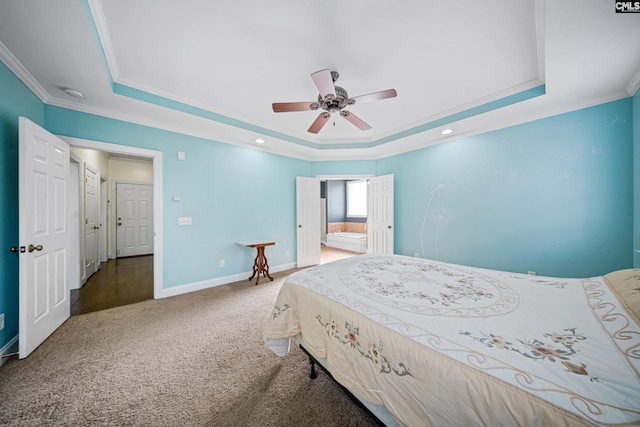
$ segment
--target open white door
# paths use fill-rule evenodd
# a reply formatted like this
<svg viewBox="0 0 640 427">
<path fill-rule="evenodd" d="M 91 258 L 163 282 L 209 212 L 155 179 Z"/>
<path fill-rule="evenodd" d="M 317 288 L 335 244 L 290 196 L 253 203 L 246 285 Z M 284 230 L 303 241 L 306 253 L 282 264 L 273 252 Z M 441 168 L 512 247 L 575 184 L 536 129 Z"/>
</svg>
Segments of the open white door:
<svg viewBox="0 0 640 427">
<path fill-rule="evenodd" d="M 297 231 L 297 268 L 320 264 L 321 247 L 320 238 L 320 182 L 317 178 L 296 177 Z"/>
<path fill-rule="evenodd" d="M 368 253 L 394 254 L 394 175 L 390 174 L 369 179 L 367 233 Z"/>
<path fill-rule="evenodd" d="M 19 237 L 20 242 L 19 283 L 19 359 L 25 358 L 58 328 L 70 315 L 70 294 L 67 282 L 68 234 L 67 223 L 67 197 L 70 150 L 68 144 L 38 126 L 24 117 L 19 117 Z"/>
<path fill-rule="evenodd" d="M 84 179 L 85 197 L 85 220 L 84 224 L 85 244 L 85 267 L 87 280 L 99 269 L 98 252 L 98 231 L 99 227 L 98 212 L 99 207 L 98 202 L 98 186 L 99 176 L 98 172 L 85 163 Z"/>
</svg>

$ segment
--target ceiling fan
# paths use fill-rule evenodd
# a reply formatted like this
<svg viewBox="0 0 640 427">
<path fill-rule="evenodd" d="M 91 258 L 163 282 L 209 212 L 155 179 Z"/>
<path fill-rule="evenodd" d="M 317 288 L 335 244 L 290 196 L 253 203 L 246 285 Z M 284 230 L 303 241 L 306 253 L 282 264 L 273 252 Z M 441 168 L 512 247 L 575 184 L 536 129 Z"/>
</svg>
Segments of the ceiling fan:
<svg viewBox="0 0 640 427">
<path fill-rule="evenodd" d="M 329 119 L 333 113 L 339 112 L 341 116 L 353 124 L 361 130 L 366 130 L 371 129 L 371 126 L 349 111 L 345 110 L 347 106 L 355 104 L 396 97 L 397 93 L 395 89 L 390 89 L 350 98 L 345 89 L 334 85 L 339 76 L 339 72 L 326 69 L 310 74 L 319 92 L 318 98 L 317 102 L 304 102 L 272 103 L 273 112 L 315 111 L 321 109 L 322 111 L 307 131 L 316 135 Z"/>
</svg>

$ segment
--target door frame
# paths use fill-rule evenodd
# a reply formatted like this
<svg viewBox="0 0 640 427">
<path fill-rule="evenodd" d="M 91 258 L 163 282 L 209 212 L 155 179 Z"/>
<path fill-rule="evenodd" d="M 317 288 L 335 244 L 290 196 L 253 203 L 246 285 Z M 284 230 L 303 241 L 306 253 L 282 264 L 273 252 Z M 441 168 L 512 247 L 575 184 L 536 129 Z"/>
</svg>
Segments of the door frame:
<svg viewBox="0 0 640 427">
<path fill-rule="evenodd" d="M 153 183 L 136 181 L 122 180 L 118 180 L 116 181 L 112 181 L 111 195 L 115 202 L 110 204 L 111 214 L 111 229 L 112 255 L 113 255 L 112 259 L 118 259 L 117 251 L 118 252 L 117 242 L 118 244 L 117 233 L 118 226 L 117 207 L 117 185 L 120 184 L 145 185 L 152 186 L 153 188 Z M 156 229 L 155 216 L 154 218 L 153 224 L 153 228 L 154 234 Z M 153 196 L 154 198 L 156 195 L 154 191 Z M 155 211 L 154 209 L 153 215 L 155 215 Z M 155 254 L 155 246 L 153 252 Z"/>
<path fill-rule="evenodd" d="M 107 235 L 108 207 L 108 177 L 101 174 L 99 188 L 100 186 L 99 216 L 100 220 L 99 239 L 100 242 L 98 250 L 98 262 L 100 263 L 108 261 L 108 239 Z"/>
<path fill-rule="evenodd" d="M 77 215 L 72 217 L 70 214 L 69 229 L 74 229 L 73 236 L 70 236 L 69 271 L 70 290 L 80 289 L 86 281 L 84 266 L 84 242 L 82 238 L 84 212 L 83 214 L 84 205 L 81 201 L 80 194 L 83 189 L 82 178 L 83 160 L 73 152 L 70 152 L 70 179 L 72 174 L 76 175 L 75 180 L 76 185 L 69 189 L 69 200 L 77 204 Z M 74 275 L 70 272 L 75 269 Z M 72 165 L 77 165 L 74 170 Z"/>
<path fill-rule="evenodd" d="M 83 177 L 82 181 L 83 185 L 82 191 L 83 209 L 83 219 L 86 220 L 81 222 L 82 228 L 82 237 L 84 241 L 82 256 L 85 282 L 94 274 L 99 270 L 100 261 L 99 258 L 99 249 L 100 243 L 98 230 L 94 228 L 93 233 L 95 244 L 93 249 L 95 250 L 94 257 L 95 255 L 93 271 L 89 275 L 88 268 L 89 264 L 87 264 L 88 259 L 87 252 L 89 248 L 87 245 L 87 190 L 87 171 L 95 175 L 95 191 L 96 193 L 94 207 L 94 226 L 100 223 L 100 200 L 101 202 L 99 183 L 101 179 L 101 174 L 96 168 L 86 162 L 83 162 Z"/>
<path fill-rule="evenodd" d="M 162 298 L 163 286 L 163 219 L 162 196 L 162 184 L 163 178 L 162 163 L 162 157 L 163 153 L 160 151 L 128 146 L 91 140 L 60 136 L 60 138 L 67 142 L 73 147 L 89 149 L 117 154 L 151 158 L 153 162 L 153 188 L 154 236 L 154 265 L 153 269 L 154 273 L 154 299 Z"/>
<path fill-rule="evenodd" d="M 377 176 L 373 174 L 338 174 L 336 175 L 316 175 L 316 179 L 320 181 L 337 180 L 345 180 L 343 181 L 352 180 L 368 180 Z M 368 241 L 367 246 L 368 248 Z M 367 222 L 368 225 L 368 219 Z"/>
</svg>

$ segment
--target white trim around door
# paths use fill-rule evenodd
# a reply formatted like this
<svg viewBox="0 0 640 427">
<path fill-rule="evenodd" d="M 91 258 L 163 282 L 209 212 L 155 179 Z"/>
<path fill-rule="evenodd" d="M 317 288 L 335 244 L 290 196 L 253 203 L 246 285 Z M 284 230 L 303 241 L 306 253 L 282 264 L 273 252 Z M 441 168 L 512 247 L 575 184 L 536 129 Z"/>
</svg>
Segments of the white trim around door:
<svg viewBox="0 0 640 427">
<path fill-rule="evenodd" d="M 154 299 L 163 298 L 163 236 L 162 185 L 163 178 L 162 167 L 162 152 L 158 151 L 103 142 L 60 136 L 60 138 L 67 142 L 73 147 L 89 149 L 117 154 L 128 155 L 143 157 L 152 158 L 153 162 L 153 190 L 154 230 Z"/>
</svg>

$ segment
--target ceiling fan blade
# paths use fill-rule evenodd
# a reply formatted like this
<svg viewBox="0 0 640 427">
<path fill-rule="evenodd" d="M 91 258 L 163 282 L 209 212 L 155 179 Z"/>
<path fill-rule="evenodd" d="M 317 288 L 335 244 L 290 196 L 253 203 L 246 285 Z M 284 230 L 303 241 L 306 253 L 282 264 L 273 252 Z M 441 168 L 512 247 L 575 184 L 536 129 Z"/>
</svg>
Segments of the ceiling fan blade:
<svg viewBox="0 0 640 427">
<path fill-rule="evenodd" d="M 313 123 L 308 130 L 308 132 L 312 133 L 317 134 L 329 119 L 331 115 L 327 112 L 322 112 L 316 119 Z"/>
<path fill-rule="evenodd" d="M 368 102 L 385 99 L 395 97 L 398 95 L 395 89 L 391 89 L 358 96 L 351 98 L 357 103 L 361 103 Z"/>
<path fill-rule="evenodd" d="M 315 102 L 289 102 L 287 103 L 273 103 L 272 106 L 274 112 L 285 112 L 306 111 L 312 111 L 311 105 Z"/>
<path fill-rule="evenodd" d="M 371 126 L 349 111 L 344 110 L 339 113 L 345 118 L 345 119 L 353 124 L 361 130 L 366 130 L 371 129 Z"/>
<path fill-rule="evenodd" d="M 329 94 L 335 96 L 336 94 L 332 76 L 330 69 L 324 69 L 311 74 L 311 76 L 322 98 Z"/>
</svg>

